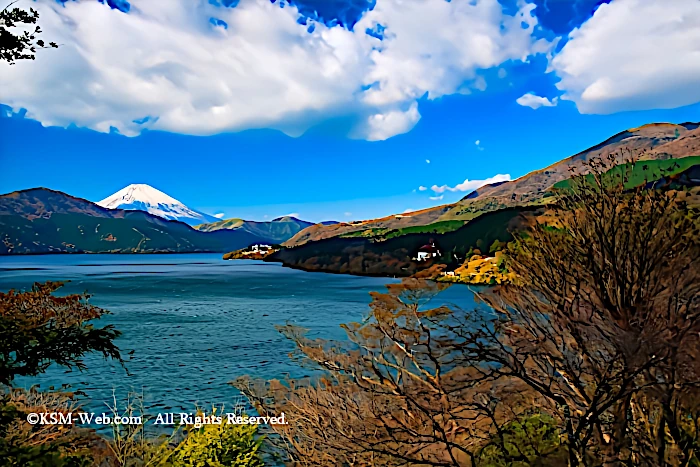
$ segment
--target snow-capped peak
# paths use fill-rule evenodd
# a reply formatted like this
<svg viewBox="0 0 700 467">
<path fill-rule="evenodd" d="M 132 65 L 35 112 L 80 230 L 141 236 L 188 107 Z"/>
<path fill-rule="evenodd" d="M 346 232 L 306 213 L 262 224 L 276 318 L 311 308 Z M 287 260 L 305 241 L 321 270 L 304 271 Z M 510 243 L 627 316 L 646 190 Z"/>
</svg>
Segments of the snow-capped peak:
<svg viewBox="0 0 700 467">
<path fill-rule="evenodd" d="M 185 206 L 181 202 L 158 190 L 146 184 L 132 184 L 119 191 L 99 202 L 96 204 L 109 209 L 115 209 L 121 204 L 129 204 L 135 201 L 138 201 L 153 205 L 163 204 L 172 205 L 180 205 Z"/>
<path fill-rule="evenodd" d="M 131 184 L 96 204 L 108 209 L 142 210 L 166 219 L 181 221 L 193 225 L 217 221 L 216 217 L 189 208 L 178 200 L 146 184 Z"/>
</svg>

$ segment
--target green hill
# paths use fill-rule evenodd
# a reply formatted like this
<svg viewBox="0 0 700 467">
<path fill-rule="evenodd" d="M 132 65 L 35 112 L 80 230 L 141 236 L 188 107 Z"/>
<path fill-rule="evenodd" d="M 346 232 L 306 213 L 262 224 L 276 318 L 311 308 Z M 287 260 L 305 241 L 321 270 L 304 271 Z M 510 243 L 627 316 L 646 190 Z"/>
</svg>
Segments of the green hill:
<svg viewBox="0 0 700 467">
<path fill-rule="evenodd" d="M 633 163 L 620 164 L 609 171 L 605 174 L 605 179 L 611 182 L 625 177 L 624 183 L 626 188 L 632 188 L 667 177 L 672 177 L 683 172 L 696 165 L 700 164 L 700 156 L 691 156 L 676 159 L 664 160 L 644 160 Z M 571 178 L 557 183 L 552 188 L 559 189 L 567 189 L 571 187 Z M 593 182 L 593 177 L 589 175 L 585 178 L 590 182 Z"/>
<path fill-rule="evenodd" d="M 288 240 L 301 231 L 315 224 L 289 216 L 284 216 L 267 222 L 249 221 L 237 218 L 233 218 L 211 223 L 203 224 L 195 226 L 195 229 L 206 232 L 212 232 L 224 230 L 230 230 L 246 232 L 261 238 L 265 240 L 265 243 L 280 244 Z"/>
</svg>

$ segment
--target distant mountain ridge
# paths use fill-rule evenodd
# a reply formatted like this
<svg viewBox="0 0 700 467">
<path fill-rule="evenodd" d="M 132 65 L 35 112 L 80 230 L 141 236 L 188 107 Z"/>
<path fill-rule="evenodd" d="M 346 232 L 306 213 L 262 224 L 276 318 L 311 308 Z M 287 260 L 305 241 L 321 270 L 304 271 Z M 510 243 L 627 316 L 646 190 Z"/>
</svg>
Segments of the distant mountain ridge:
<svg viewBox="0 0 700 467">
<path fill-rule="evenodd" d="M 288 240 L 301 231 L 316 224 L 296 218 L 292 216 L 282 216 L 269 221 L 249 221 L 238 218 L 227 219 L 205 224 L 197 225 L 193 228 L 206 232 L 212 232 L 220 230 L 239 230 L 248 232 L 259 237 L 268 239 L 269 243 L 280 244 Z M 335 222 L 325 222 L 318 225 L 331 225 Z"/>
<path fill-rule="evenodd" d="M 219 221 L 216 217 L 190 208 L 174 198 L 146 184 L 132 184 L 95 204 L 110 209 L 139 210 L 170 220 L 176 220 L 192 225 Z"/>
<path fill-rule="evenodd" d="M 224 252 L 242 248 L 254 243 L 266 242 L 268 240 L 244 231 L 200 232 L 181 222 L 170 220 L 139 210 L 107 209 L 89 201 L 71 196 L 61 192 L 44 188 L 17 191 L 0 196 L 0 254 L 77 253 L 166 253 L 189 252 Z"/>
</svg>

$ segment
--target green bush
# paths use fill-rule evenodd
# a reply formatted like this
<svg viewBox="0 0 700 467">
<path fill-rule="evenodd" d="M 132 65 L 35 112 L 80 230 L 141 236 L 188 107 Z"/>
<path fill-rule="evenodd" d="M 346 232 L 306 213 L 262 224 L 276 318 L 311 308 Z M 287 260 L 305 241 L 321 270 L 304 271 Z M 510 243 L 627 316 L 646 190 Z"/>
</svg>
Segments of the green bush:
<svg viewBox="0 0 700 467">
<path fill-rule="evenodd" d="M 205 425 L 198 429 L 192 429 L 177 448 L 171 459 L 173 465 L 180 467 L 264 467 L 260 454 L 260 449 L 263 438 L 257 435 L 257 427 L 253 425 L 242 425 L 221 423 Z"/>
<path fill-rule="evenodd" d="M 556 465 L 556 463 L 546 462 L 545 458 L 549 457 L 552 461 L 560 455 L 560 439 L 559 432 L 553 419 L 546 415 L 538 415 L 525 416 L 522 420 L 514 421 L 506 425 L 502 431 L 502 436 L 495 436 L 479 453 L 477 466 L 482 467 L 522 467 L 536 465 Z"/>
</svg>

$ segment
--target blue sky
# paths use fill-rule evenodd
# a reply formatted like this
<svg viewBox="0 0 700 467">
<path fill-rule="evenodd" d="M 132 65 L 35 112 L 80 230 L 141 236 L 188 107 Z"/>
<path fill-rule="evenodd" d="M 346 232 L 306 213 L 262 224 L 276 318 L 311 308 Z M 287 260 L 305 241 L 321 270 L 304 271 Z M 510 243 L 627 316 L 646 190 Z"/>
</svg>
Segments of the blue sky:
<svg viewBox="0 0 700 467">
<path fill-rule="evenodd" d="M 0 69 L 0 192 L 44 186 L 97 202 L 130 183 L 147 183 L 199 210 L 260 221 L 291 213 L 312 221 L 370 218 L 457 201 L 482 181 L 515 178 L 583 150 L 625 129 L 656 121 L 700 121 L 700 59 L 700 13 L 695 0 L 670 0 L 662 7 L 643 0 L 592 1 L 536 0 L 531 4 L 491 0 L 412 0 L 408 9 L 394 1 L 310 0 L 284 6 L 256 0 L 194 2 L 126 1 L 103 4 L 94 1 L 38 3 L 46 38 L 58 37 L 63 49 L 41 52 L 36 61 Z"/>
</svg>

